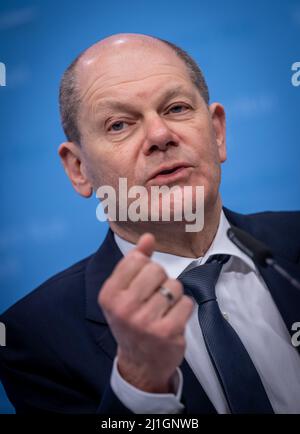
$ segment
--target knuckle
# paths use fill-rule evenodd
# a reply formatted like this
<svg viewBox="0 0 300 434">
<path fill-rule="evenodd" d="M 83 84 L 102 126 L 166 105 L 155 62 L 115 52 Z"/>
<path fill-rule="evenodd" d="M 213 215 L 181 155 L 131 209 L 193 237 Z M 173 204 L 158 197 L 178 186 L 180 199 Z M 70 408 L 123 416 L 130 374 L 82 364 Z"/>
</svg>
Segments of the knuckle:
<svg viewBox="0 0 300 434">
<path fill-rule="evenodd" d="M 174 280 L 173 282 L 174 288 L 176 291 L 178 295 L 183 295 L 183 285 L 178 280 Z"/>
<path fill-rule="evenodd" d="M 141 252 L 137 250 L 131 250 L 133 251 L 129 252 L 125 259 L 129 261 L 134 261 L 140 263 L 144 263 L 144 264 L 148 262 L 149 260 L 149 258 Z"/>
<path fill-rule="evenodd" d="M 103 307 L 104 307 L 109 304 L 110 297 L 109 296 L 109 291 L 110 285 L 108 282 L 107 284 L 105 283 L 101 288 L 98 294 L 98 298 L 97 300 L 99 305 Z"/>
<path fill-rule="evenodd" d="M 101 290 L 98 295 L 98 296 L 97 300 L 99 305 L 103 307 L 105 307 L 106 303 L 106 298 L 107 300 L 105 293 Z"/>
<path fill-rule="evenodd" d="M 107 278 L 102 286 L 101 291 L 100 293 L 104 295 L 102 296 L 106 296 L 112 289 L 113 291 L 114 285 L 114 280 L 112 276 L 108 277 L 110 278 Z"/>
<path fill-rule="evenodd" d="M 162 266 L 155 262 L 151 262 L 149 265 L 150 270 L 153 275 L 159 276 L 161 281 L 163 281 L 167 279 L 167 275 L 165 270 Z"/>
<path fill-rule="evenodd" d="M 113 276 L 112 275 L 106 279 L 99 291 L 97 300 L 99 305 L 104 306 L 108 305 L 111 303 L 112 299 L 111 293 L 115 288 L 115 284 Z"/>
<path fill-rule="evenodd" d="M 191 297 L 184 295 L 181 300 L 181 302 L 184 308 L 190 313 L 193 311 L 195 304 Z"/>
<path fill-rule="evenodd" d="M 174 279 L 168 279 L 165 284 L 173 293 L 175 297 L 179 300 L 182 297 L 183 293 L 183 287 L 181 283 L 178 280 Z"/>
<path fill-rule="evenodd" d="M 112 309 L 113 316 L 119 321 L 124 322 L 128 321 L 128 320 L 130 317 L 130 308 L 128 304 L 128 303 L 123 302 L 121 303 L 115 304 Z"/>
<path fill-rule="evenodd" d="M 187 307 L 193 308 L 195 305 L 195 303 L 192 298 L 186 295 L 183 296 L 183 301 Z"/>
</svg>

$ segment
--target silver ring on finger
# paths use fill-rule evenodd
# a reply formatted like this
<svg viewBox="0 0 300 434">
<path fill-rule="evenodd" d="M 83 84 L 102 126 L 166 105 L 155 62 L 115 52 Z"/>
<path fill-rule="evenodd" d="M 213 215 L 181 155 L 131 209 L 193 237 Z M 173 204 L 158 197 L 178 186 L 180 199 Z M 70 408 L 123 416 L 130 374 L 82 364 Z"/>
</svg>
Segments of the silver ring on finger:
<svg viewBox="0 0 300 434">
<path fill-rule="evenodd" d="M 159 292 L 166 298 L 170 305 L 173 305 L 175 302 L 175 297 L 171 290 L 165 287 L 161 286 L 159 289 Z"/>
</svg>

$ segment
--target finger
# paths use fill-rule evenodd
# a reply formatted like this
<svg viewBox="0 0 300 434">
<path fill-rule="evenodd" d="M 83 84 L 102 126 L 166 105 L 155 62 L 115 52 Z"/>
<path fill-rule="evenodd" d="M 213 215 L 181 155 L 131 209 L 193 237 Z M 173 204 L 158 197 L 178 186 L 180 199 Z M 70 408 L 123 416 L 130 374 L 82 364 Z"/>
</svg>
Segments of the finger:
<svg viewBox="0 0 300 434">
<path fill-rule="evenodd" d="M 146 264 L 150 261 L 149 257 L 137 250 L 135 248 L 119 261 L 109 279 L 112 286 L 118 291 L 126 289 L 129 287 L 132 281 L 141 271 Z"/>
<path fill-rule="evenodd" d="M 139 239 L 137 244 L 136 249 L 150 258 L 154 250 L 155 246 L 155 237 L 150 233 L 144 233 Z"/>
<path fill-rule="evenodd" d="M 132 281 L 129 289 L 131 297 L 135 299 L 138 303 L 142 303 L 149 299 L 152 294 L 168 279 L 166 272 L 163 267 L 156 263 L 150 260 L 144 267 L 135 277 Z"/>
<path fill-rule="evenodd" d="M 183 295 L 177 303 L 167 311 L 160 321 L 160 327 L 165 328 L 169 328 L 171 323 L 172 327 L 172 332 L 174 332 L 174 336 L 184 333 L 186 325 L 192 314 L 195 308 L 196 304 L 190 296 Z"/>
<path fill-rule="evenodd" d="M 163 282 L 163 286 L 169 289 L 174 297 L 174 301 L 170 302 L 160 291 L 156 291 L 140 308 L 136 316 L 142 320 L 146 324 L 147 324 L 160 318 L 170 309 L 172 305 L 176 304 L 183 294 L 182 285 L 179 281 L 172 279 L 168 279 Z"/>
<path fill-rule="evenodd" d="M 144 233 L 140 238 L 136 247 L 131 250 L 116 266 L 110 278 L 112 285 L 116 287 L 117 290 L 127 289 L 130 284 L 136 275 L 139 273 L 149 260 L 154 248 L 155 243 L 155 239 L 153 235 L 149 233 Z"/>
</svg>

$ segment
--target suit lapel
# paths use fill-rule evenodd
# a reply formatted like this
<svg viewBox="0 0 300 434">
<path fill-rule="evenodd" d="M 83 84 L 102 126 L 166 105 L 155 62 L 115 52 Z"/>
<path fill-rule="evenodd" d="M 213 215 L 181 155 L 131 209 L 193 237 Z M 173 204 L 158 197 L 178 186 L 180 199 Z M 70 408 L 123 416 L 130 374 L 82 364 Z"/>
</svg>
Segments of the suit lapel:
<svg viewBox="0 0 300 434">
<path fill-rule="evenodd" d="M 104 315 L 98 304 L 97 300 L 99 291 L 104 282 L 109 276 L 117 263 L 123 256 L 114 240 L 113 233 L 110 229 L 103 243 L 99 249 L 91 258 L 87 266 L 85 275 L 86 293 L 86 319 L 88 320 L 89 328 L 96 342 L 112 361 L 116 354 L 117 344 L 108 326 Z M 182 401 L 184 402 L 187 413 L 216 413 L 215 409 L 205 393 L 201 385 L 195 376 L 185 359 L 184 359 L 180 367 L 184 378 L 183 387 L 183 394 Z"/>
<path fill-rule="evenodd" d="M 96 342 L 110 359 L 114 359 L 116 353 L 117 345 L 115 340 L 108 326 L 105 316 L 99 306 L 97 301 L 100 288 L 112 272 L 115 266 L 123 256 L 114 240 L 113 233 L 110 228 L 103 243 L 95 254 L 91 258 L 87 266 L 85 275 L 86 295 L 86 318 L 88 321 L 90 330 Z"/>
<path fill-rule="evenodd" d="M 114 240 L 113 233 L 110 229 L 103 243 L 95 254 L 91 258 L 87 265 L 85 274 L 86 296 L 86 317 L 87 319 L 98 323 L 107 324 L 106 320 L 97 302 L 99 291 L 104 282 L 111 274 L 115 266 L 123 256 Z"/>
</svg>

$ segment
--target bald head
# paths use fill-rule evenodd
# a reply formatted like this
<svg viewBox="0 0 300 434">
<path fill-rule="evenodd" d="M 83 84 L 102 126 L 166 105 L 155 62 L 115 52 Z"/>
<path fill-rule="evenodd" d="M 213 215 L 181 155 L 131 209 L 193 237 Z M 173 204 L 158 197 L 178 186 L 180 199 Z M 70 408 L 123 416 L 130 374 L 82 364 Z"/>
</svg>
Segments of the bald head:
<svg viewBox="0 0 300 434">
<path fill-rule="evenodd" d="M 196 86 L 205 102 L 209 104 L 209 92 L 203 75 L 200 69 L 196 63 L 184 50 L 168 41 L 162 39 L 140 34 L 116 34 L 100 41 L 80 53 L 67 69 L 64 74 L 61 81 L 59 98 L 60 102 L 60 109 L 63 129 L 68 140 L 79 145 L 81 140 L 80 130 L 78 124 L 78 118 L 81 102 L 85 95 L 92 90 L 93 81 L 95 80 L 95 74 L 106 65 L 122 61 L 122 74 L 126 75 L 126 65 L 136 62 L 138 65 L 143 63 L 143 59 L 151 53 L 156 53 L 156 57 L 161 60 L 164 56 L 166 64 L 171 63 L 183 63 L 191 81 Z"/>
<path fill-rule="evenodd" d="M 95 61 L 100 56 L 109 56 L 115 53 L 121 53 L 122 49 L 126 49 L 128 48 L 133 50 L 137 49 L 141 47 L 146 50 L 152 48 L 162 50 L 167 49 L 167 46 L 160 39 L 150 36 L 141 34 L 121 33 L 110 36 L 99 41 L 85 50 L 80 57 L 80 61 L 84 64 L 89 64 Z"/>
</svg>

